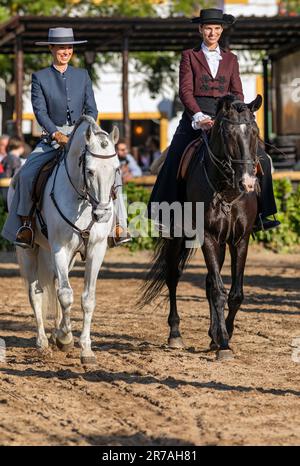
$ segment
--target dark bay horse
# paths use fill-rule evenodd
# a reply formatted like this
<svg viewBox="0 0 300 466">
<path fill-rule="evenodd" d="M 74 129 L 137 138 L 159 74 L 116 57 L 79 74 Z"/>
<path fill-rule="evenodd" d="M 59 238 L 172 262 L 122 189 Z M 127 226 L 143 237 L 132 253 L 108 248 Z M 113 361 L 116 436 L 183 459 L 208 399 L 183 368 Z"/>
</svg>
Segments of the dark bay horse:
<svg viewBox="0 0 300 466">
<path fill-rule="evenodd" d="M 204 132 L 204 157 L 194 157 L 186 178 L 184 200 L 193 203 L 204 202 L 204 238 L 202 249 L 208 272 L 206 280 L 206 294 L 210 309 L 210 327 L 208 333 L 211 339 L 210 349 L 217 350 L 217 359 L 233 359 L 233 353 L 228 345 L 233 333 L 235 316 L 243 300 L 243 279 L 250 235 L 257 215 L 257 199 L 259 184 L 257 179 L 259 131 L 253 113 L 261 107 L 262 99 L 259 94 L 254 101 L 248 104 L 235 100 L 234 96 L 228 95 L 219 101 L 215 122 L 208 141 Z M 166 283 L 169 291 L 170 309 L 168 323 L 170 327 L 169 346 L 175 348 L 184 347 L 179 328 L 180 319 L 177 311 L 176 294 L 178 282 L 193 250 L 187 246 L 185 234 L 181 236 L 169 239 L 163 237 L 158 240 L 152 265 L 142 289 L 142 295 L 139 301 L 141 305 L 150 304 L 160 293 Z M 231 273 L 232 283 L 228 298 L 221 276 L 221 270 L 224 262 L 227 243 L 231 257 Z M 227 301 L 229 313 L 225 319 L 224 311 Z"/>
</svg>

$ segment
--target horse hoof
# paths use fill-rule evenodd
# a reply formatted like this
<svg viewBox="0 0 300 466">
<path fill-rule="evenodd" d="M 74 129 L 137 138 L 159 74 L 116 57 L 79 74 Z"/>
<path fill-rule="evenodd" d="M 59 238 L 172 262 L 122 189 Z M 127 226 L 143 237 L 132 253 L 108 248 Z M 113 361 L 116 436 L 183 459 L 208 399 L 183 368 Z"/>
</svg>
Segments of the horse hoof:
<svg viewBox="0 0 300 466">
<path fill-rule="evenodd" d="M 60 351 L 64 352 L 68 352 L 72 350 L 74 346 L 74 340 L 72 339 L 70 343 L 65 344 L 61 342 L 57 337 L 56 340 L 56 345 Z"/>
<path fill-rule="evenodd" d="M 81 356 L 81 364 L 84 365 L 95 365 L 97 364 L 97 360 L 95 356 L 94 355 L 92 356 Z"/>
<path fill-rule="evenodd" d="M 52 345 L 57 346 L 57 339 L 55 334 L 54 332 L 52 333 L 51 334 L 49 338 L 49 344 Z"/>
<path fill-rule="evenodd" d="M 227 349 L 223 350 L 218 350 L 216 355 L 216 359 L 219 360 L 232 360 L 234 359 L 234 355 L 232 351 L 233 350 Z"/>
<path fill-rule="evenodd" d="M 215 342 L 211 341 L 209 348 L 210 351 L 216 351 L 220 348 L 219 347 Z"/>
<path fill-rule="evenodd" d="M 51 348 L 47 347 L 38 347 L 37 350 L 38 355 L 44 358 L 51 357 L 53 355 L 52 350 Z"/>
<path fill-rule="evenodd" d="M 177 349 L 181 349 L 185 347 L 185 346 L 181 337 L 178 337 L 174 338 L 172 337 L 168 339 L 168 345 L 170 348 Z"/>
</svg>

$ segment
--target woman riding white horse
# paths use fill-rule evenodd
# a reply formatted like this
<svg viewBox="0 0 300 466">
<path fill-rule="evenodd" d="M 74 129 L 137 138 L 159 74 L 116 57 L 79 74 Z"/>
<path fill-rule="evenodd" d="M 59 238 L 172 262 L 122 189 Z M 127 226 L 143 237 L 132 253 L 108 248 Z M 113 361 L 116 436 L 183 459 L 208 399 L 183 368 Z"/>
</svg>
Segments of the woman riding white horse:
<svg viewBox="0 0 300 466">
<path fill-rule="evenodd" d="M 91 116 L 83 116 L 79 120 L 70 139 L 70 147 L 55 169 L 48 181 L 44 193 L 41 214 L 47 226 L 48 241 L 41 231 L 40 225 L 37 224 L 34 249 L 17 248 L 17 255 L 22 274 L 27 284 L 29 299 L 35 315 L 37 324 L 37 348 L 44 351 L 48 346 L 48 339 L 45 333 L 43 318 L 44 311 L 57 309 L 53 338 L 60 350 L 67 351 L 73 346 L 73 337 L 71 327 L 71 308 L 73 301 L 73 292 L 69 282 L 69 273 L 74 263 L 76 253 L 80 252 L 85 258 L 84 288 L 81 299 L 83 314 L 83 327 L 80 339 L 81 351 L 81 360 L 83 364 L 95 363 L 96 359 L 91 347 L 90 330 L 92 317 L 95 306 L 95 296 L 97 277 L 107 248 L 107 239 L 112 227 L 114 211 L 112 192 L 116 172 L 119 168 L 119 161 L 114 147 L 120 135 L 116 126 L 110 135 L 100 129 Z"/>
<path fill-rule="evenodd" d="M 3 236 L 17 245 L 26 248 L 31 248 L 34 243 L 34 230 L 33 226 L 34 206 L 32 200 L 32 196 L 35 179 L 43 165 L 56 157 L 60 147 L 66 144 L 76 122 L 84 114 L 91 116 L 97 121 L 98 113 L 90 78 L 86 70 L 73 67 L 68 64 L 73 56 L 73 45 L 88 42 L 74 40 L 72 28 L 53 28 L 49 30 L 47 42 L 37 42 L 37 45 L 44 45 L 48 44 L 53 58 L 53 64 L 49 67 L 34 73 L 32 77 L 32 104 L 35 116 L 43 130 L 43 135 L 41 140 L 28 158 L 20 171 L 10 212 L 2 232 Z M 120 173 L 116 171 L 116 190 L 115 211 L 118 217 L 116 228 L 115 240 L 115 244 L 128 241 L 126 212 L 122 196 L 122 182 Z"/>
</svg>

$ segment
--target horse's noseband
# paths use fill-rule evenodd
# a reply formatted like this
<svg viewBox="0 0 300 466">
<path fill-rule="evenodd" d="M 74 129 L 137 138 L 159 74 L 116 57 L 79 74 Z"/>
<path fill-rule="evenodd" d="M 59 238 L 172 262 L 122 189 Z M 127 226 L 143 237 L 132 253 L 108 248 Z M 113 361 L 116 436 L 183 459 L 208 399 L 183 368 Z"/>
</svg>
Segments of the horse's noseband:
<svg viewBox="0 0 300 466">
<path fill-rule="evenodd" d="M 231 165 L 234 164 L 245 164 L 243 165 L 251 164 L 253 167 L 253 171 L 254 171 L 259 161 L 257 155 L 256 156 L 254 160 L 248 159 L 249 160 L 237 159 L 232 158 L 230 154 L 225 150 L 225 154 L 228 160 L 229 161 L 225 161 L 225 165 L 228 163 L 232 172 L 232 168 Z M 220 123 L 220 129 L 222 136 L 223 140 L 223 144 L 226 139 L 224 133 L 224 127 L 223 123 L 224 121 L 230 124 L 239 126 L 242 125 L 246 125 L 251 126 L 255 121 L 254 117 L 249 120 L 244 119 L 242 120 L 236 121 L 228 119 L 230 118 L 223 117 Z M 226 148 L 226 145 L 224 144 L 224 148 Z"/>
</svg>

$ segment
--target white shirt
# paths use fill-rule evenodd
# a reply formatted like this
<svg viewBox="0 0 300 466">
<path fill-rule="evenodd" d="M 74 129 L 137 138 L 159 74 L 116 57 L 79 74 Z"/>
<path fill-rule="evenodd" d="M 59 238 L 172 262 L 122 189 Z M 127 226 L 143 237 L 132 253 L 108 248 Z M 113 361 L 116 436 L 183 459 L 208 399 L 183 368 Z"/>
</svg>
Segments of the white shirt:
<svg viewBox="0 0 300 466">
<path fill-rule="evenodd" d="M 216 49 L 211 50 L 203 43 L 201 44 L 201 48 L 204 54 L 211 72 L 211 73 L 214 79 L 215 78 L 217 74 L 219 66 L 219 61 L 223 59 L 222 58 L 219 45 L 215 48 Z"/>
<path fill-rule="evenodd" d="M 222 58 L 219 45 L 215 48 L 216 49 L 211 50 L 206 46 L 204 42 L 201 44 L 201 48 L 207 61 L 212 76 L 215 78 L 217 74 L 219 66 L 219 61 L 223 59 Z M 210 117 L 202 112 L 197 112 L 197 113 L 193 115 L 192 126 L 195 130 L 199 129 L 199 127 L 197 123 L 205 119 Z"/>
</svg>

